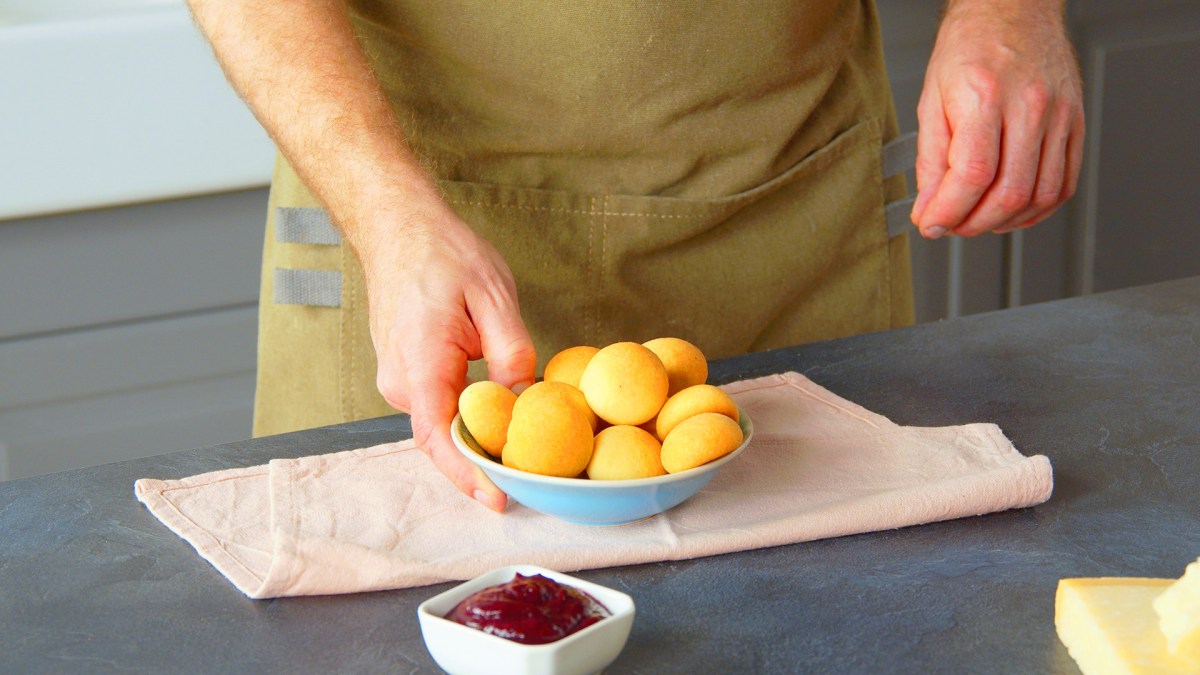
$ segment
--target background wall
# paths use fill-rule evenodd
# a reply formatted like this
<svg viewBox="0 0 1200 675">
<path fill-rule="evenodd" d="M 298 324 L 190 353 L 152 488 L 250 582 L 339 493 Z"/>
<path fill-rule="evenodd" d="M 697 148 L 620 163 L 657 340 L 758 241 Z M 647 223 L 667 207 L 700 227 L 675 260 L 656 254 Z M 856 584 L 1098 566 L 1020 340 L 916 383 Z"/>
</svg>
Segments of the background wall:
<svg viewBox="0 0 1200 675">
<path fill-rule="evenodd" d="M 156 0 L 154 21 L 191 32 L 168 43 L 185 47 L 195 73 L 168 102 L 211 86 L 203 100 L 220 101 L 219 112 L 206 112 L 203 124 L 175 115 L 161 137 L 196 139 L 198 152 L 232 133 L 250 134 L 260 145 L 235 158 L 230 150 L 206 155 L 223 174 L 189 179 L 194 188 L 166 187 L 153 202 L 127 196 L 95 197 L 65 213 L 20 213 L 3 206 L 26 202 L 9 181 L 0 190 L 0 480 L 243 439 L 250 435 L 259 259 L 271 152 L 252 118 L 222 89 L 221 76 L 176 3 Z M 1088 126 L 1085 166 L 1079 194 L 1051 220 L 1023 233 L 966 239 L 912 240 L 919 320 L 927 321 L 1200 273 L 1200 124 L 1200 7 L 1192 0 L 1080 0 L 1069 4 L 1071 27 L 1084 70 Z M 915 108 L 941 0 L 879 0 L 890 72 L 903 129 L 916 130 Z M 152 167 L 145 183 L 170 173 L 170 161 L 156 164 L 152 153 L 129 170 Z M 119 143 L 104 154 L 113 166 L 95 167 L 101 175 L 122 170 Z M 0 107 L 0 128 L 13 129 L 12 107 Z M 11 36 L 0 13 L 0 52 Z M 135 126 L 118 134 L 117 141 L 136 142 Z M 71 149 L 41 143 L 39 156 Z M 13 62 L 0 59 L 0 82 L 16 77 L 2 69 Z M 95 54 L 79 51 L 73 58 L 92 61 Z M 175 77 L 160 86 L 179 86 Z"/>
</svg>

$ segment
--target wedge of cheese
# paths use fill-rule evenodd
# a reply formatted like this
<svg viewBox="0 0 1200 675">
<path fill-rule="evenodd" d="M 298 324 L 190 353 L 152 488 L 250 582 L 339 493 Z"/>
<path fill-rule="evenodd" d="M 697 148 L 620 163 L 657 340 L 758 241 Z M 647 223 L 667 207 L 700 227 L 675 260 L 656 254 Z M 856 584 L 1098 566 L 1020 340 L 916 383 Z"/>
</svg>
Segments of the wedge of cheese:
<svg viewBox="0 0 1200 675">
<path fill-rule="evenodd" d="M 1168 588 L 1153 601 L 1153 606 L 1158 616 L 1160 629 L 1166 638 L 1168 651 L 1174 654 L 1200 661 L 1200 558 L 1196 561 L 1188 565 L 1183 576 Z"/>
<path fill-rule="evenodd" d="M 1143 674 L 1182 674 L 1195 675 L 1200 672 L 1200 661 L 1169 652 L 1166 638 L 1159 627 L 1159 617 L 1153 606 L 1154 600 L 1174 583 L 1173 579 L 1125 578 L 1075 578 L 1060 580 L 1056 596 L 1055 624 L 1058 635 L 1084 675 L 1116 673 Z"/>
</svg>

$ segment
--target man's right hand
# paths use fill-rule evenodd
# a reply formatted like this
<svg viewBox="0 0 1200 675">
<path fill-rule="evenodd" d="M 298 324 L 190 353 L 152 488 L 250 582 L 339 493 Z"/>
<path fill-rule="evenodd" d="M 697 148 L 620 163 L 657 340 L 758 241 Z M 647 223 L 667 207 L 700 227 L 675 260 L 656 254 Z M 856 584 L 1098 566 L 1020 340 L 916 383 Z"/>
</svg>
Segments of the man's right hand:
<svg viewBox="0 0 1200 675">
<path fill-rule="evenodd" d="M 535 375 L 535 350 L 520 315 L 513 276 L 500 254 L 440 202 L 431 202 L 425 210 L 381 226 L 358 228 L 359 232 L 370 231 L 370 237 L 357 241 L 356 250 L 363 266 L 368 298 L 371 334 L 376 353 L 378 389 L 391 406 L 410 413 L 415 442 L 462 492 L 499 512 L 505 508 L 506 496 L 454 447 L 449 434 L 459 395 L 466 385 L 468 360 L 487 359 L 489 379 L 519 391 L 533 383 Z"/>
</svg>

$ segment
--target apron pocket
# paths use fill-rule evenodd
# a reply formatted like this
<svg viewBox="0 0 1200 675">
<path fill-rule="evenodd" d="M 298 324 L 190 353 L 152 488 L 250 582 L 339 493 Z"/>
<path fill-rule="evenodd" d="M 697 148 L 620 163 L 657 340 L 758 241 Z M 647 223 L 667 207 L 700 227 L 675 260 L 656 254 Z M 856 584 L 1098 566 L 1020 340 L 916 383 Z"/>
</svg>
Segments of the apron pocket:
<svg viewBox="0 0 1200 675">
<path fill-rule="evenodd" d="M 710 358 L 888 328 L 889 324 L 888 254 L 882 195 L 880 121 L 871 118 L 852 127 L 780 175 L 744 192 L 710 199 L 625 195 L 595 195 L 488 184 L 442 181 L 443 194 L 461 217 L 501 251 L 516 277 L 522 312 L 538 350 L 540 366 L 560 349 L 581 344 L 600 346 L 621 340 L 643 341 L 668 334 L 695 342 Z"/>
</svg>

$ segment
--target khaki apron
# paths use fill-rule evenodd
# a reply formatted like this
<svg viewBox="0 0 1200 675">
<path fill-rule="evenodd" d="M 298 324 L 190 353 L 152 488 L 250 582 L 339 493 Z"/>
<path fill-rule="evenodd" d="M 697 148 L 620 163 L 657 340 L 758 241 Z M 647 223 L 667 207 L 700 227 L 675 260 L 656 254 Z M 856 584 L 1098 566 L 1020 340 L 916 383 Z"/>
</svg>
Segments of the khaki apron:
<svg viewBox="0 0 1200 675">
<path fill-rule="evenodd" d="M 762 3 L 641 1 L 575 3 L 547 0 L 505 3 L 381 1 L 353 5 L 355 27 L 414 150 L 438 177 L 446 199 L 459 215 L 502 253 L 515 275 L 522 312 L 538 353 L 539 370 L 554 353 L 568 346 L 675 336 L 693 341 L 711 358 L 891 328 L 913 322 L 907 235 L 888 238 L 883 204 L 904 195 L 903 177 L 883 180 L 880 147 L 897 133 L 875 11 L 871 0 L 774 0 Z M 265 435 L 394 413 L 375 389 L 375 364 L 361 274 L 354 253 L 334 235 L 311 237 L 302 226 L 321 207 L 280 157 L 272 185 L 264 250 L 254 434 Z M 295 275 L 310 275 L 299 281 L 320 293 L 297 296 Z"/>
</svg>

